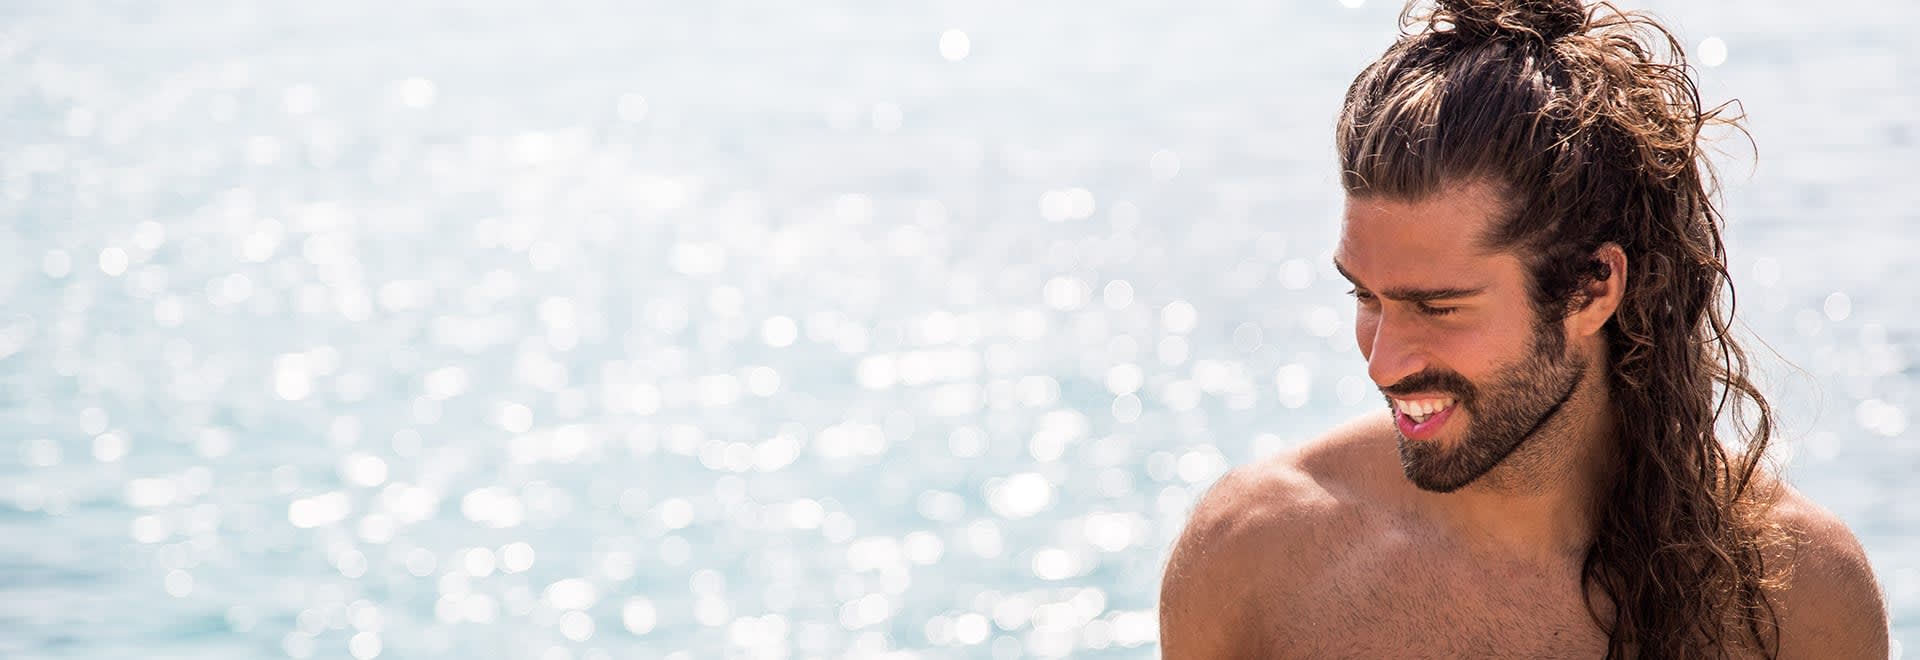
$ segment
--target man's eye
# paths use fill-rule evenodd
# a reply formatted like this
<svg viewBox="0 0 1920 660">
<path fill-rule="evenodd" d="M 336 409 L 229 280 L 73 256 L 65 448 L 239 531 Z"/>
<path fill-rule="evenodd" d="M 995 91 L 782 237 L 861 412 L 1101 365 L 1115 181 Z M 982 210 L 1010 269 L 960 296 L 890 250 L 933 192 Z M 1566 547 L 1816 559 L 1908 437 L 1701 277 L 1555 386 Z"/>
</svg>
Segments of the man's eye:
<svg viewBox="0 0 1920 660">
<path fill-rule="evenodd" d="M 1424 303 L 1419 303 L 1418 308 L 1422 314 L 1433 317 L 1439 317 L 1448 315 L 1457 311 L 1457 307 L 1443 307 L 1435 306 Z"/>
<path fill-rule="evenodd" d="M 1374 300 L 1374 295 L 1369 292 L 1356 289 L 1350 289 L 1347 293 L 1358 300 L 1364 302 L 1370 302 Z"/>
</svg>

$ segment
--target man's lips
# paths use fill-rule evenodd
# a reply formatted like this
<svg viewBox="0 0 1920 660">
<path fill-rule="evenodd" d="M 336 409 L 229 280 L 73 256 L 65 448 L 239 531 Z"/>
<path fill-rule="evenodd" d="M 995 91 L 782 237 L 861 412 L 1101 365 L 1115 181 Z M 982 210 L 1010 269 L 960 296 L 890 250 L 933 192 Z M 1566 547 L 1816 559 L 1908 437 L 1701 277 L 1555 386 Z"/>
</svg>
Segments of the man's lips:
<svg viewBox="0 0 1920 660">
<path fill-rule="evenodd" d="M 1421 441 L 1431 440 L 1437 436 L 1440 430 L 1449 420 L 1459 405 L 1457 401 L 1449 403 L 1437 411 L 1430 414 L 1422 421 L 1416 421 L 1413 416 L 1399 410 L 1393 411 L 1396 425 L 1402 434 L 1410 440 Z"/>
</svg>

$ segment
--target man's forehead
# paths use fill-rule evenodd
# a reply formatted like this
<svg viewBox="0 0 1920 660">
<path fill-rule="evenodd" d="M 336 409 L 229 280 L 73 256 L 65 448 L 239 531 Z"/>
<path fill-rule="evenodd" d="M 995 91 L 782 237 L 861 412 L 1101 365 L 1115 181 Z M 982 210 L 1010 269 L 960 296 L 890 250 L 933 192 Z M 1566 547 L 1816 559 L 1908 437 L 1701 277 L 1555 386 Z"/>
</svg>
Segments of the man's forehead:
<svg viewBox="0 0 1920 660">
<path fill-rule="evenodd" d="M 1335 262 L 1350 276 L 1370 286 L 1423 283 L 1437 278 L 1458 279 L 1464 278 L 1487 279 L 1489 262 L 1511 256 L 1487 249 L 1482 238 L 1501 219 L 1502 209 L 1497 197 L 1480 186 L 1459 186 L 1416 200 L 1369 197 L 1348 197 Z M 1372 279 L 1395 280 L 1375 284 Z"/>
<path fill-rule="evenodd" d="M 1357 222 L 1392 225 L 1404 229 L 1428 228 L 1474 239 L 1482 238 L 1507 215 L 1507 197 L 1498 187 L 1491 183 L 1470 182 L 1444 185 L 1432 193 L 1415 198 L 1366 195 L 1347 195 L 1343 222 L 1350 224 Z"/>
</svg>

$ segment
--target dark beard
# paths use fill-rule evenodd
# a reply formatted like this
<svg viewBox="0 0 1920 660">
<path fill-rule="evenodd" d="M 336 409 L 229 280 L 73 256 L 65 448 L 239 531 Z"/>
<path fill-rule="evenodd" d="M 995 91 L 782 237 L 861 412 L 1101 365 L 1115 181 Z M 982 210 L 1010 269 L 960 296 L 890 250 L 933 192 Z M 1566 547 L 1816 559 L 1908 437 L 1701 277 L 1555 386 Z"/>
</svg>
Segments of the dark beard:
<svg viewBox="0 0 1920 660">
<path fill-rule="evenodd" d="M 1386 393 L 1447 392 L 1455 398 L 1456 412 L 1469 412 L 1465 437 L 1445 449 L 1435 440 L 1414 443 L 1396 431 L 1403 470 L 1410 481 L 1423 490 L 1450 493 L 1475 481 L 1506 460 L 1546 425 L 1572 396 L 1585 371 L 1585 364 L 1570 358 L 1564 339 L 1551 333 L 1560 331 L 1556 323 L 1536 326 L 1533 348 L 1518 364 L 1498 370 L 1491 384 L 1482 389 L 1453 371 L 1422 371 L 1381 390 Z"/>
</svg>

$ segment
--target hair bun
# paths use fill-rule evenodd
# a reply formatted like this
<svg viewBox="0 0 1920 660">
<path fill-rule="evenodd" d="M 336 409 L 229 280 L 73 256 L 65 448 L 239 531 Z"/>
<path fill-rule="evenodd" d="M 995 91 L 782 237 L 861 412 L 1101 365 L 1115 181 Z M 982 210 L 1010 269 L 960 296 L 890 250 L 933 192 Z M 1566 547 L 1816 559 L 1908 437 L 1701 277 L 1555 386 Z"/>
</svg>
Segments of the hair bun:
<svg viewBox="0 0 1920 660">
<path fill-rule="evenodd" d="M 1483 39 L 1505 36 L 1533 36 L 1550 43 L 1563 37 L 1583 32 L 1588 24 L 1587 12 L 1582 0 L 1438 0 L 1432 19 L 1450 23 L 1457 34 Z"/>
</svg>

